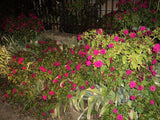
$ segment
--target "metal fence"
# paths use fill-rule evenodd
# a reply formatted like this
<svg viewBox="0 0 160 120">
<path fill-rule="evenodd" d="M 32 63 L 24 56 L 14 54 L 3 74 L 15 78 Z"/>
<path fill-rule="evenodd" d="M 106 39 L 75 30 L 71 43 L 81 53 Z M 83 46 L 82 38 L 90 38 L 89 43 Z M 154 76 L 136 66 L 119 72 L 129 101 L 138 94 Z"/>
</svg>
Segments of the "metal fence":
<svg viewBox="0 0 160 120">
<path fill-rule="evenodd" d="M 95 28 L 100 26 L 97 23 L 105 14 L 106 16 L 119 8 L 116 7 L 117 2 L 122 1 L 126 1 L 124 0 L 13 0 L 15 5 L 14 8 L 16 8 L 18 13 L 19 12 L 24 12 L 26 13 L 31 12 L 36 13 L 38 17 L 39 17 L 43 20 L 46 29 L 51 29 L 54 31 L 59 30 L 67 32 L 75 32 L 75 31 L 79 32 L 85 30 L 89 28 Z M 159 9 L 159 5 L 160 1 L 158 0 L 157 1 L 157 10 Z M 145 2 L 145 0 L 129 0 L 132 1 L 140 1 Z M 153 0 L 148 0 L 150 4 L 151 4 Z M 76 30 L 79 29 L 79 31 Z"/>
</svg>

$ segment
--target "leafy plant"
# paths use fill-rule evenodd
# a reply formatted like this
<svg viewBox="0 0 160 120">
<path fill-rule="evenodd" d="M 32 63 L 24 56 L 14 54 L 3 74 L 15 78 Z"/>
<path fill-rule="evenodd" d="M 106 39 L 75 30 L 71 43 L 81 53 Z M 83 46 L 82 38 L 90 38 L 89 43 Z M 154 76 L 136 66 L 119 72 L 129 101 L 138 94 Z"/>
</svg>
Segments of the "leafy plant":
<svg viewBox="0 0 160 120">
<path fill-rule="evenodd" d="M 132 30 L 139 30 L 139 27 L 144 26 L 145 26 L 148 28 L 153 30 L 154 29 L 159 26 L 160 26 L 160 22 L 159 19 L 157 19 L 159 16 L 159 10 L 160 10 L 158 5 L 159 3 L 159 1 L 147 1 L 149 0 L 141 1 L 134 1 L 128 0 L 130 1 L 122 0 L 117 3 L 118 10 L 113 12 L 106 15 L 100 20 L 99 25 L 108 30 L 109 29 L 119 31 L 120 29 L 124 29 L 124 28 Z"/>
</svg>

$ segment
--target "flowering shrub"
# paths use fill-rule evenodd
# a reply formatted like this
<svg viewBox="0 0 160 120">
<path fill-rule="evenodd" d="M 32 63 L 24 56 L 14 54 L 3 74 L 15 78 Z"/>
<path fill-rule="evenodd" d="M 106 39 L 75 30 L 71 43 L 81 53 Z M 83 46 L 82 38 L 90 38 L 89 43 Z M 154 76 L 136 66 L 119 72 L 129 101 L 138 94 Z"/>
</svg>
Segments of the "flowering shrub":
<svg viewBox="0 0 160 120">
<path fill-rule="evenodd" d="M 120 0 L 117 4 L 118 10 L 111 13 L 103 17 L 103 18 L 101 21 L 100 25 L 102 25 L 102 27 L 109 29 L 114 29 L 119 30 L 124 28 L 131 29 L 137 29 L 141 26 L 145 26 L 148 28 L 153 29 L 157 27 L 158 26 L 160 26 L 160 22 L 158 18 L 160 17 L 158 13 L 159 13 L 159 9 L 157 5 L 158 3 L 158 1 L 154 1 L 150 2 L 147 0 L 143 1 L 125 0 Z"/>
<path fill-rule="evenodd" d="M 87 44 L 78 46 L 74 48 L 68 48 L 64 45 L 57 45 L 56 41 L 47 40 L 42 40 L 37 43 L 31 43 L 26 45 L 26 50 L 20 51 L 16 54 L 12 56 L 12 60 L 8 63 L 10 68 L 8 75 L 8 81 L 1 85 L 1 89 L 6 90 L 4 95 L 8 101 L 13 101 L 24 105 L 25 110 L 32 109 L 38 117 L 45 117 L 50 116 L 55 117 L 59 112 L 60 106 L 63 105 L 66 107 L 69 102 L 73 104 L 78 111 L 84 113 L 87 111 L 87 119 L 91 119 L 91 115 L 94 109 L 93 106 L 96 106 L 95 110 L 99 113 L 99 119 L 115 119 L 120 120 L 129 118 L 134 119 L 137 117 L 141 119 L 151 118 L 155 119 L 159 119 L 157 115 L 158 111 L 159 83 L 158 78 L 155 77 L 156 75 L 155 67 L 159 61 L 160 43 L 154 44 L 155 39 L 160 39 L 159 33 L 160 29 L 158 27 L 154 32 L 147 31 L 145 27 L 139 31 L 130 31 L 126 29 L 119 32 L 119 33 L 111 35 L 104 34 L 103 29 L 89 31 L 78 35 L 78 42 Z M 85 106 L 84 101 L 88 100 L 88 107 Z"/>
<path fill-rule="evenodd" d="M 46 40 L 42 41 L 38 41 L 38 43 L 33 43 L 27 44 L 25 49 L 12 56 L 12 59 L 9 63 L 8 82 L 3 83 L 1 87 L 6 92 L 5 95 L 8 101 L 13 101 L 17 103 L 24 103 L 24 110 L 33 109 L 36 115 L 47 116 L 52 115 L 53 117 L 54 110 L 59 111 L 58 107 L 62 104 L 67 104 L 72 97 L 76 94 L 75 91 L 78 88 L 84 89 L 91 86 L 90 78 L 85 74 L 90 68 L 86 64 L 84 57 L 87 55 L 87 51 L 89 50 L 88 45 L 82 46 L 75 48 L 68 48 L 61 45 L 57 45 L 56 41 L 52 42 L 51 40 Z"/>
<path fill-rule="evenodd" d="M 22 14 L 16 17 L 10 16 L 6 17 L 6 20 L 5 18 L 0 26 L 5 32 L 6 33 L 11 35 L 15 37 L 14 39 L 16 39 L 20 41 L 24 41 L 24 39 L 30 40 L 31 39 L 32 39 L 42 31 L 43 31 L 44 28 L 43 23 L 38 17 L 33 14 L 27 14 L 29 15 Z"/>
<path fill-rule="evenodd" d="M 94 105 L 95 105 L 95 109 L 99 114 L 100 119 L 115 119 L 119 120 L 128 119 L 159 119 L 157 113 L 159 113 L 159 102 L 159 88 L 160 86 L 158 78 L 155 77 L 156 75 L 155 67 L 160 57 L 159 55 L 160 53 L 159 43 L 155 44 L 155 39 L 160 39 L 158 29 L 152 32 L 152 35 L 144 26 L 145 30 L 135 31 L 122 30 L 117 34 L 110 35 L 106 35 L 101 29 L 97 30 L 93 30 L 86 32 L 81 35 L 81 41 L 87 42 L 91 48 L 88 52 L 88 57 L 92 56 L 92 58 L 90 66 L 93 66 L 96 74 L 99 79 L 96 85 L 95 89 L 87 89 L 82 92 L 80 98 L 84 97 L 84 99 L 88 98 L 88 109 L 83 108 L 84 110 L 88 110 L 87 114 L 87 118 L 90 119 L 90 115 Z M 82 101 L 80 100 L 76 99 L 78 104 Z"/>
</svg>

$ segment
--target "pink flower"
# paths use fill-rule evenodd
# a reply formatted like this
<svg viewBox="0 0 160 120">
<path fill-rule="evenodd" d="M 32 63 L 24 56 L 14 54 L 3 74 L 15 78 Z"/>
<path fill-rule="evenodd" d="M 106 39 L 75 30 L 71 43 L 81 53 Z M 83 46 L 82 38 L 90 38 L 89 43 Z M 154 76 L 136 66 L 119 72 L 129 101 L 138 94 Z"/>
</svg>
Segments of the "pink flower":
<svg viewBox="0 0 160 120">
<path fill-rule="evenodd" d="M 153 13 L 156 11 L 153 9 L 150 11 Z"/>
<path fill-rule="evenodd" d="M 70 60 L 69 59 L 68 64 L 71 64 L 73 62 Z"/>
<path fill-rule="evenodd" d="M 131 96 L 130 98 L 131 100 L 135 100 L 136 97 L 135 96 Z"/>
<path fill-rule="evenodd" d="M 16 56 L 12 56 L 12 60 L 15 61 L 16 60 Z"/>
<path fill-rule="evenodd" d="M 57 83 L 58 81 L 59 80 L 56 79 L 52 80 L 53 83 Z"/>
<path fill-rule="evenodd" d="M 153 91 L 157 90 L 156 89 L 156 87 L 154 86 L 150 86 L 150 90 Z"/>
<path fill-rule="evenodd" d="M 17 71 L 15 70 L 13 70 L 14 75 Z"/>
<path fill-rule="evenodd" d="M 154 19 L 153 17 L 152 22 L 154 22 L 155 24 L 156 20 L 155 17 Z"/>
<path fill-rule="evenodd" d="M 130 36 L 131 38 L 135 38 L 136 36 L 136 34 L 135 33 L 131 33 Z"/>
<path fill-rule="evenodd" d="M 153 70 L 153 66 L 150 66 L 150 70 L 152 71 Z"/>
<path fill-rule="evenodd" d="M 111 75 L 113 74 L 109 74 L 109 77 L 113 76 Z"/>
<path fill-rule="evenodd" d="M 45 44 L 47 42 L 45 41 L 41 41 L 41 44 Z"/>
<path fill-rule="evenodd" d="M 49 93 L 50 95 L 54 95 L 54 91 L 49 91 Z"/>
<path fill-rule="evenodd" d="M 111 72 L 113 72 L 114 71 L 114 67 L 112 66 L 111 68 Z"/>
<path fill-rule="evenodd" d="M 102 30 L 100 29 L 99 28 L 98 32 L 101 36 L 102 33 Z"/>
<path fill-rule="evenodd" d="M 80 87 L 82 91 L 84 88 L 85 90 L 85 86 L 84 85 Z"/>
<path fill-rule="evenodd" d="M 50 113 L 54 113 L 54 110 L 51 110 Z"/>
<path fill-rule="evenodd" d="M 71 74 L 74 74 L 76 72 L 73 70 L 72 69 Z"/>
<path fill-rule="evenodd" d="M 22 64 L 22 63 L 24 60 L 25 59 L 21 57 L 19 58 L 18 59 L 18 63 L 21 64 Z"/>
<path fill-rule="evenodd" d="M 106 52 L 106 50 L 105 49 L 101 49 L 101 54 L 105 54 Z"/>
<path fill-rule="evenodd" d="M 127 70 L 126 72 L 127 76 L 131 74 L 132 71 L 131 70 Z"/>
<path fill-rule="evenodd" d="M 73 85 L 73 87 L 76 87 L 77 86 L 74 82 Z"/>
<path fill-rule="evenodd" d="M 26 85 L 26 82 L 23 82 L 23 85 Z"/>
<path fill-rule="evenodd" d="M 96 86 L 91 86 L 91 89 L 94 89 L 95 87 Z"/>
<path fill-rule="evenodd" d="M 99 53 L 99 50 L 94 50 L 93 54 L 96 55 L 100 54 Z"/>
<path fill-rule="evenodd" d="M 43 99 L 46 100 L 47 98 L 47 96 L 45 95 L 43 95 Z"/>
<path fill-rule="evenodd" d="M 90 83 L 87 81 L 84 83 L 87 85 Z"/>
<path fill-rule="evenodd" d="M 112 100 L 111 101 L 110 99 L 109 104 L 112 104 Z"/>
<path fill-rule="evenodd" d="M 5 94 L 5 97 L 8 98 L 10 96 L 7 94 Z"/>
<path fill-rule="evenodd" d="M 92 58 L 92 55 L 90 55 L 86 58 L 89 60 L 93 59 Z"/>
<path fill-rule="evenodd" d="M 76 70 L 79 71 L 80 71 L 81 67 L 81 62 L 76 66 Z"/>
<path fill-rule="evenodd" d="M 129 31 L 128 30 L 124 30 L 124 34 L 127 35 L 129 34 Z"/>
<path fill-rule="evenodd" d="M 55 66 L 59 66 L 61 64 L 59 62 L 55 62 L 54 65 Z"/>
<path fill-rule="evenodd" d="M 72 88 L 72 90 L 76 90 L 76 88 Z"/>
<path fill-rule="evenodd" d="M 154 105 L 154 100 L 150 100 L 151 105 Z"/>
<path fill-rule="evenodd" d="M 60 75 L 58 75 L 58 79 L 61 79 L 63 77 Z"/>
<path fill-rule="evenodd" d="M 32 75 L 32 77 L 33 79 L 36 75 L 34 72 Z"/>
<path fill-rule="evenodd" d="M 90 47 L 87 43 L 87 45 L 85 45 L 85 49 L 90 49 Z"/>
<path fill-rule="evenodd" d="M 156 76 L 157 73 L 153 70 L 152 71 L 152 75 L 155 76 Z"/>
<path fill-rule="evenodd" d="M 136 11 L 138 11 L 138 8 L 136 7 L 133 9 Z"/>
<path fill-rule="evenodd" d="M 10 31 L 13 32 L 13 29 L 11 27 Z"/>
<path fill-rule="evenodd" d="M 138 89 L 139 90 L 143 90 L 143 86 L 140 86 L 139 84 Z"/>
<path fill-rule="evenodd" d="M 129 85 L 130 87 L 131 88 L 137 87 L 136 86 L 136 82 L 132 81 L 131 81 Z"/>
<path fill-rule="evenodd" d="M 157 60 L 155 58 L 152 62 L 152 64 L 156 64 Z"/>
<path fill-rule="evenodd" d="M 119 41 L 119 37 L 117 36 L 116 35 L 114 39 L 117 43 Z"/>
<path fill-rule="evenodd" d="M 100 67 L 104 64 L 103 63 L 100 59 L 98 62 L 97 60 L 94 64 L 95 67 Z"/>
<path fill-rule="evenodd" d="M 14 88 L 12 92 L 13 95 L 16 91 L 16 88 Z"/>
<path fill-rule="evenodd" d="M 50 70 L 47 72 L 50 74 L 53 72 Z"/>
<path fill-rule="evenodd" d="M 117 115 L 117 120 L 123 120 L 123 116 L 120 114 Z"/>
<path fill-rule="evenodd" d="M 108 45 L 108 48 L 113 48 L 113 45 L 115 44 L 112 43 Z"/>
<path fill-rule="evenodd" d="M 92 64 L 91 61 L 87 61 L 86 59 L 86 62 L 85 62 L 87 66 L 90 66 Z"/>
<path fill-rule="evenodd" d="M 67 70 L 70 70 L 72 68 L 68 65 L 65 66 Z"/>
<path fill-rule="evenodd" d="M 153 50 L 155 53 L 159 53 L 157 52 L 160 51 L 160 44 L 156 43 L 158 44 L 155 44 L 154 48 L 153 46 Z"/>
<path fill-rule="evenodd" d="M 146 27 L 145 26 L 141 26 L 140 30 L 142 31 L 146 30 Z"/>
<path fill-rule="evenodd" d="M 64 75 L 65 77 L 69 77 L 67 76 L 70 74 L 66 73 Z"/>
<path fill-rule="evenodd" d="M 79 42 L 81 39 L 81 35 L 79 34 L 77 38 Z"/>
<path fill-rule="evenodd" d="M 40 66 L 40 70 L 43 72 L 46 72 L 46 69 L 42 66 Z"/>
<path fill-rule="evenodd" d="M 18 27 L 15 29 L 20 30 L 20 28 Z"/>
<path fill-rule="evenodd" d="M 121 20 L 123 18 L 119 17 L 118 20 Z"/>
<path fill-rule="evenodd" d="M 115 113 L 117 113 L 117 109 L 113 109 L 113 113 L 117 114 Z"/>
<path fill-rule="evenodd" d="M 111 64 L 113 62 L 112 59 L 113 58 L 109 58 Z"/>
<path fill-rule="evenodd" d="M 41 30 L 41 28 L 39 28 L 38 27 L 37 32 L 40 32 Z"/>
<path fill-rule="evenodd" d="M 71 97 L 71 94 L 68 94 L 68 98 L 71 99 L 72 95 Z"/>
<path fill-rule="evenodd" d="M 26 48 L 29 48 L 30 47 L 28 43 L 26 46 Z"/>
</svg>

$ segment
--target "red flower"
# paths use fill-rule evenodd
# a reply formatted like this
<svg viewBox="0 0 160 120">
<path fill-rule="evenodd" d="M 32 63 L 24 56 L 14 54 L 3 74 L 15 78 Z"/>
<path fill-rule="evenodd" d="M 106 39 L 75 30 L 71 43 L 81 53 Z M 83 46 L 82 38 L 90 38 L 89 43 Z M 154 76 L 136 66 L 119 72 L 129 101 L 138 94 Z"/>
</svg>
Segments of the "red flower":
<svg viewBox="0 0 160 120">
<path fill-rule="evenodd" d="M 43 95 L 43 99 L 46 100 L 47 98 L 47 96 L 45 95 Z"/>
<path fill-rule="evenodd" d="M 49 91 L 49 93 L 50 95 L 54 95 L 54 91 Z"/>
<path fill-rule="evenodd" d="M 131 100 L 135 100 L 136 97 L 135 96 L 131 96 L 130 98 Z"/>
<path fill-rule="evenodd" d="M 155 86 L 151 86 L 150 89 L 151 91 L 155 91 L 156 89 L 156 87 Z"/>
<path fill-rule="evenodd" d="M 154 105 L 154 100 L 150 100 L 151 105 Z"/>
<path fill-rule="evenodd" d="M 71 94 L 68 94 L 68 98 L 71 99 L 72 95 L 71 97 Z"/>
<path fill-rule="evenodd" d="M 131 38 L 135 38 L 136 36 L 136 34 L 135 33 L 131 33 L 130 36 Z"/>
</svg>

